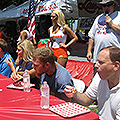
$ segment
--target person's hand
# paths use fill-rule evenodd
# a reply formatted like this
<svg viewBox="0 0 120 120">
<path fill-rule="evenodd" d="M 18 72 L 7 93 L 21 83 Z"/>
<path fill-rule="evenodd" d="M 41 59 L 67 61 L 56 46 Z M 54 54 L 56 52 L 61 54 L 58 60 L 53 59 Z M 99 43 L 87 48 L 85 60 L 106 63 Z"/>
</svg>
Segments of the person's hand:
<svg viewBox="0 0 120 120">
<path fill-rule="evenodd" d="M 76 92 L 74 87 L 67 85 L 64 90 L 65 94 L 68 98 L 72 98 L 74 96 L 75 92 Z"/>
<path fill-rule="evenodd" d="M 12 72 L 17 70 L 15 70 L 15 67 L 11 59 L 12 58 L 10 58 L 6 60 L 7 65 L 9 66 L 12 71 Z"/>
<path fill-rule="evenodd" d="M 12 80 L 17 81 L 18 80 L 17 76 L 17 72 L 15 71 L 13 71 L 10 76 Z"/>
<path fill-rule="evenodd" d="M 109 16 L 105 16 L 106 20 L 105 20 L 107 24 L 108 22 L 109 26 L 112 26 L 113 22 L 112 23 L 112 18 Z"/>
<path fill-rule="evenodd" d="M 92 53 L 90 52 L 88 52 L 86 58 L 87 56 L 87 60 L 90 62 L 92 58 Z"/>
<path fill-rule="evenodd" d="M 59 43 L 60 47 L 66 48 L 66 45 L 63 43 L 61 42 Z"/>
</svg>

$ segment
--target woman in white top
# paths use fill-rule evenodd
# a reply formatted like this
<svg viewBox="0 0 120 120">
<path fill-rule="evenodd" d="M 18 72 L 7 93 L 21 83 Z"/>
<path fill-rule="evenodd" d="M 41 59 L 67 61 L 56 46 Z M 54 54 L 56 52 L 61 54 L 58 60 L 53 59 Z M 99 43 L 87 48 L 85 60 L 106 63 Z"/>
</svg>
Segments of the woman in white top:
<svg viewBox="0 0 120 120">
<path fill-rule="evenodd" d="M 68 59 L 67 48 L 68 47 L 77 41 L 78 39 L 76 35 L 65 22 L 64 15 L 61 10 L 55 9 L 57 10 L 53 10 L 51 14 L 51 18 L 53 26 L 49 28 L 48 32 L 50 37 L 51 45 L 50 45 L 53 52 L 55 56 L 56 61 L 64 67 L 66 67 L 67 59 Z M 71 41 L 70 41 L 66 44 L 65 44 L 67 39 L 67 35 L 69 35 L 71 37 Z"/>
</svg>

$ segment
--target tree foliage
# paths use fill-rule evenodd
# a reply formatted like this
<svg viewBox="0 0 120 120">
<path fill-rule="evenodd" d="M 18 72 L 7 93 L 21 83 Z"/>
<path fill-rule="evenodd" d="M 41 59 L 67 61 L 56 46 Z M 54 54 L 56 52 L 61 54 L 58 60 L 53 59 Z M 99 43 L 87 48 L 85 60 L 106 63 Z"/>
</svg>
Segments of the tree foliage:
<svg viewBox="0 0 120 120">
<path fill-rule="evenodd" d="M 1 10 L 11 5 L 12 4 L 16 6 L 17 6 L 25 2 L 26 1 L 28 0 L 0 0 L 0 10 Z"/>
</svg>

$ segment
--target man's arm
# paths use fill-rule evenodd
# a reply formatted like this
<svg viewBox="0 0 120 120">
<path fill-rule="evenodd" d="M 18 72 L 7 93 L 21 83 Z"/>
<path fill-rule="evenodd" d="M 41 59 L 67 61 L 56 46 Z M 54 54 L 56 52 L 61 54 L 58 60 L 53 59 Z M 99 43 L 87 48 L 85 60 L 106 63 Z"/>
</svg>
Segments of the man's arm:
<svg viewBox="0 0 120 120">
<path fill-rule="evenodd" d="M 85 93 L 81 93 L 77 91 L 76 92 L 73 96 L 74 100 L 78 103 L 82 105 L 86 106 L 90 105 L 93 101 L 92 99 L 88 97 Z"/>
<path fill-rule="evenodd" d="M 31 79 L 32 78 L 36 77 L 37 74 L 35 70 L 33 69 L 29 70 L 27 70 L 30 75 Z M 39 77 L 40 77 L 40 76 L 39 75 Z"/>
<path fill-rule="evenodd" d="M 36 71 L 34 69 L 28 70 L 26 69 L 29 74 L 30 74 L 30 78 L 32 78 L 36 77 Z M 16 72 L 19 74 L 23 76 L 24 72 Z"/>
<path fill-rule="evenodd" d="M 72 102 L 74 100 L 72 98 L 68 98 L 64 93 L 60 93 L 56 96 L 59 97 L 61 99 L 62 99 L 68 102 Z"/>
<path fill-rule="evenodd" d="M 67 85 L 64 90 L 65 91 L 65 95 L 69 98 L 74 98 L 75 101 L 80 104 L 86 106 L 90 105 L 93 101 L 92 99 L 88 97 L 85 93 L 79 93 L 78 91 L 74 91 L 74 87 L 70 86 Z"/>
<path fill-rule="evenodd" d="M 19 79 L 18 78 L 17 76 L 19 75 L 23 76 L 24 72 L 23 71 L 21 72 L 13 71 L 11 75 L 11 79 L 15 81 Z M 36 77 L 36 71 L 33 69 L 29 70 L 26 71 L 30 74 L 30 78 L 32 78 Z"/>
<path fill-rule="evenodd" d="M 106 23 L 108 23 L 111 28 L 120 35 L 120 26 L 117 25 L 113 23 L 112 18 L 110 16 L 106 16 Z"/>
<path fill-rule="evenodd" d="M 115 31 L 120 35 L 120 26 L 113 24 L 112 23 L 111 28 Z"/>
<path fill-rule="evenodd" d="M 89 38 L 89 42 L 88 47 L 87 56 L 86 56 L 88 61 L 90 62 L 92 58 L 92 49 L 94 45 L 94 40 L 91 38 Z"/>
</svg>

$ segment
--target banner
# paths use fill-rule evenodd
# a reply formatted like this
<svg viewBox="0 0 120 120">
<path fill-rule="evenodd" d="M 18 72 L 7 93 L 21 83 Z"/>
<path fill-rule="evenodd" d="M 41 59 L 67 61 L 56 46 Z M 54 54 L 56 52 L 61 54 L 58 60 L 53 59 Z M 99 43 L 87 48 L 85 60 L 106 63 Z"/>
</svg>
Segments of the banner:
<svg viewBox="0 0 120 120">
<path fill-rule="evenodd" d="M 52 10 L 59 8 L 59 1 L 55 0 L 46 0 L 48 1 L 44 0 L 46 1 L 41 1 L 35 8 L 35 13 L 36 15 L 40 14 L 51 13 Z M 22 9 L 21 7 L 21 16 L 29 15 L 28 14 L 29 10 L 29 6 L 27 4 L 25 7 L 24 5 Z"/>
<path fill-rule="evenodd" d="M 78 18 L 78 11 L 77 4 L 77 0 L 45 0 L 43 1 L 42 1 L 38 4 L 37 5 L 35 8 L 35 15 L 39 15 L 51 13 L 51 11 L 56 10 L 54 9 L 58 9 L 62 10 L 65 15 L 66 20 L 67 19 L 69 19 L 74 18 L 72 19 Z M 26 6 L 21 7 L 21 16 L 26 16 L 28 14 L 29 10 L 28 5 Z"/>
<path fill-rule="evenodd" d="M 79 17 L 94 17 L 101 13 L 102 11 L 103 10 L 99 8 L 101 7 L 98 7 L 97 3 L 103 0 L 77 0 L 78 6 L 78 11 Z M 117 0 L 117 2 L 119 5 L 120 6 L 120 1 L 120 0 Z M 119 7 L 118 6 L 119 10 L 120 10 L 120 7 Z"/>
<path fill-rule="evenodd" d="M 103 12 L 102 7 L 101 9 L 99 5 L 98 7 L 98 2 L 103 1 L 101 0 L 77 0 L 78 6 L 78 12 L 79 16 L 78 27 L 77 29 L 86 29 L 87 30 L 91 28 L 89 27 L 91 27 L 93 23 L 95 18 L 100 14 Z M 120 6 L 120 0 L 117 0 L 117 2 Z M 120 10 L 120 7 L 116 7 L 116 8 Z"/>
</svg>

